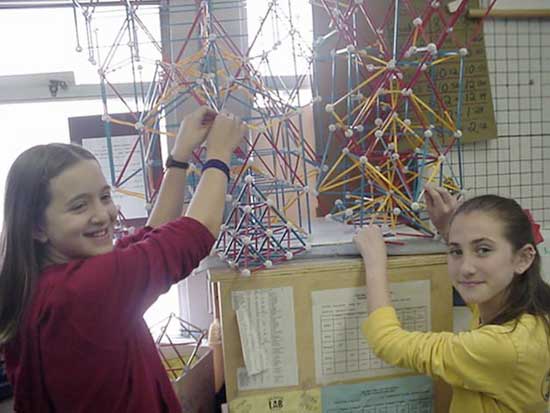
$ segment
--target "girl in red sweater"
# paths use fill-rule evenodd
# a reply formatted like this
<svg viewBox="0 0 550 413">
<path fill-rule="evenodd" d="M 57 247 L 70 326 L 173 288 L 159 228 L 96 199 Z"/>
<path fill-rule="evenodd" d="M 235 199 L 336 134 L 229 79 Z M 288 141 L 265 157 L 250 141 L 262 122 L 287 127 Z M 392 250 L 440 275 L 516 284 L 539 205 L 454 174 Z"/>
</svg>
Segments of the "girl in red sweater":
<svg viewBox="0 0 550 413">
<path fill-rule="evenodd" d="M 188 116 L 180 126 L 158 197 L 145 228 L 113 245 L 113 232 L 117 211 L 111 197 L 111 191 L 94 156 L 83 148 L 74 145 L 56 144 L 36 146 L 22 153 L 11 167 L 7 180 L 0 257 L 0 344 L 4 347 L 8 376 L 14 387 L 14 411 L 27 413 L 52 412 L 72 413 L 85 412 L 177 412 L 181 410 L 142 316 L 149 306 L 173 284 L 187 276 L 210 251 L 220 227 L 229 172 L 228 163 L 244 132 L 243 123 L 229 115 L 216 114 L 203 106 Z M 188 208 L 182 217 L 187 162 L 193 152 L 206 138 L 207 158 L 199 184 Z"/>
</svg>

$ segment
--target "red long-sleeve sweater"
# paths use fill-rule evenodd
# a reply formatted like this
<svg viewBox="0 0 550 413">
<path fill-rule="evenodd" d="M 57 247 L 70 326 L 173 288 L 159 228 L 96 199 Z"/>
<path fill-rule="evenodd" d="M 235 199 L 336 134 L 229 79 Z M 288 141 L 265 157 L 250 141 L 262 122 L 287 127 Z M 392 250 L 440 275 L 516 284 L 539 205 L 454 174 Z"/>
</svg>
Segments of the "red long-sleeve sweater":
<svg viewBox="0 0 550 413">
<path fill-rule="evenodd" d="M 120 240 L 112 252 L 86 259 L 47 267 L 38 278 L 33 295 L 16 338 L 5 347 L 7 373 L 14 388 L 15 411 L 19 413 L 87 413 L 130 412 L 134 413 L 180 412 L 181 408 L 162 364 L 149 331 L 142 317 L 147 308 L 174 283 L 188 275 L 209 252 L 214 242 L 213 236 L 201 223 L 189 218 L 182 218 L 155 229 L 147 228 L 130 237 Z"/>
</svg>

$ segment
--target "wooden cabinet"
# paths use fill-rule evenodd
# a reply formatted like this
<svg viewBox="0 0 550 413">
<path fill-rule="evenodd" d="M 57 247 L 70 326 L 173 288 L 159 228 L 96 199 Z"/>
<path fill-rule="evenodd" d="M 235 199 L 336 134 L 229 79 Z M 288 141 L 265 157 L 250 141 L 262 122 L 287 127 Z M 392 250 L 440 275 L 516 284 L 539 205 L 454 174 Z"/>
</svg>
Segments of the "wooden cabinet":
<svg viewBox="0 0 550 413">
<path fill-rule="evenodd" d="M 337 384 L 350 384 L 415 375 L 405 370 L 389 372 L 378 364 L 366 373 L 364 362 L 360 364 L 359 373 L 351 374 L 352 367 L 349 360 L 347 366 L 334 370 L 326 363 L 332 362 L 330 355 L 321 360 L 323 340 L 332 340 L 329 332 L 322 332 L 321 312 L 338 311 L 338 296 L 349 293 L 357 303 L 353 304 L 365 311 L 365 281 L 363 261 L 358 258 L 298 260 L 244 277 L 228 269 L 210 270 L 210 278 L 215 284 L 218 296 L 222 324 L 226 391 L 231 413 L 250 410 L 256 413 L 278 411 L 300 411 L 298 407 L 286 409 L 271 405 L 279 403 L 272 395 L 296 392 L 311 393 L 313 398 L 318 397 L 326 386 Z M 427 323 L 425 327 L 433 331 L 452 331 L 452 289 L 447 274 L 445 255 L 395 256 L 389 258 L 389 274 L 393 300 L 399 301 L 395 306 L 402 317 L 412 317 L 412 327 Z M 276 329 L 284 335 L 291 327 L 290 338 L 295 341 L 296 378 L 287 378 L 287 385 L 269 387 L 269 379 L 262 388 L 242 390 L 247 387 L 238 384 L 238 374 L 243 374 L 244 361 L 236 309 L 236 297 L 263 297 L 269 301 L 268 290 L 275 304 L 270 301 L 265 308 L 250 308 L 253 326 L 257 322 L 257 329 L 262 330 L 264 321 L 276 323 Z M 435 383 L 434 388 L 434 411 L 440 413 L 447 412 L 451 393 L 446 385 Z M 346 323 L 353 322 L 353 315 L 367 314 L 348 311 L 352 304 L 348 303 L 348 310 L 344 309 Z M 349 336 L 362 338 L 359 321 L 355 331 L 347 329 Z M 246 399 L 265 398 L 261 410 Z M 324 411 L 319 405 L 312 402 L 311 411 Z M 338 358 L 346 345 L 339 342 Z M 350 353 L 353 363 L 358 357 L 356 353 Z M 279 317 L 273 322 L 264 317 Z M 383 374 L 377 376 L 376 367 Z M 408 321 L 401 320 L 406 328 Z M 334 300 L 335 305 L 325 304 Z M 405 303 L 410 297 L 411 305 Z M 419 323 L 414 324 L 415 317 Z"/>
</svg>

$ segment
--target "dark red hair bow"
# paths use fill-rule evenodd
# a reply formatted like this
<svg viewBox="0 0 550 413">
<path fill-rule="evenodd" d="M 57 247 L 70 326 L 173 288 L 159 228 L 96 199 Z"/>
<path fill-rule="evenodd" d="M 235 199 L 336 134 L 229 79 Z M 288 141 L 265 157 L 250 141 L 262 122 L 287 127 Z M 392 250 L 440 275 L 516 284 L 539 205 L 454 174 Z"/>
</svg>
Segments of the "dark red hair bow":
<svg viewBox="0 0 550 413">
<path fill-rule="evenodd" d="M 535 244 L 538 244 L 544 241 L 544 239 L 541 233 L 540 229 L 540 225 L 536 223 L 529 209 L 525 209 L 523 210 L 527 217 L 531 225 L 531 229 L 533 234 Z"/>
</svg>

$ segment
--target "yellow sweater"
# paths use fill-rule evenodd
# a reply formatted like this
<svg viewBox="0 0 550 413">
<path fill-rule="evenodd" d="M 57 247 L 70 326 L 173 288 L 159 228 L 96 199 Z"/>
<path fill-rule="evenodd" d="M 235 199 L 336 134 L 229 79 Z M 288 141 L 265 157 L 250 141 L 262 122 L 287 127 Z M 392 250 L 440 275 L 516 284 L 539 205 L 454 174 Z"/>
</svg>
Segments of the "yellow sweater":
<svg viewBox="0 0 550 413">
<path fill-rule="evenodd" d="M 471 331 L 456 334 L 449 332 L 430 333 L 410 332 L 403 330 L 393 307 L 382 307 L 373 312 L 363 323 L 362 330 L 374 352 L 382 359 L 390 364 L 412 369 L 424 374 L 439 377 L 453 387 L 453 396 L 450 413 L 543 413 L 547 409 L 550 384 L 550 357 L 548 339 L 543 323 L 532 315 L 523 315 L 516 329 L 512 332 L 513 322 L 502 325 L 486 325 Z"/>
</svg>

